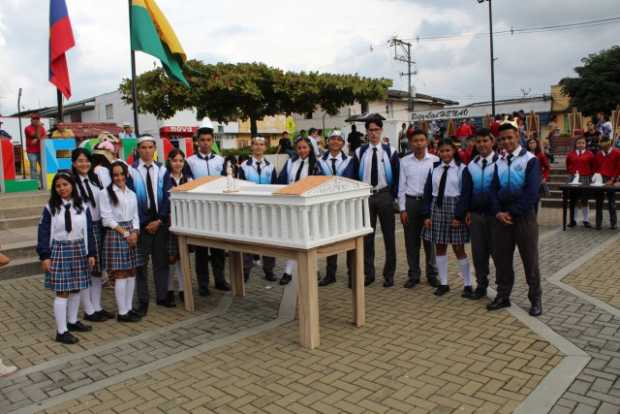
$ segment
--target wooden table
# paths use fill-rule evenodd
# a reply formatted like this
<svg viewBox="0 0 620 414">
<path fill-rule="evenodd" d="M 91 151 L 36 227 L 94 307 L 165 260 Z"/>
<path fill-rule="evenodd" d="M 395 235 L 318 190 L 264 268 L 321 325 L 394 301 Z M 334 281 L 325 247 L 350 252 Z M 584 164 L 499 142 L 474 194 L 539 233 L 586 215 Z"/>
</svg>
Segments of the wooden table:
<svg viewBox="0 0 620 414">
<path fill-rule="evenodd" d="M 178 237 L 180 258 L 186 289 L 184 293 L 185 309 L 193 313 L 195 309 L 192 287 L 192 275 L 189 254 L 188 245 L 192 245 L 227 250 L 229 254 L 230 276 L 233 296 L 242 297 L 246 296 L 243 272 L 243 253 L 250 254 L 296 260 L 297 264 L 298 290 L 298 310 L 300 334 L 300 342 L 302 346 L 313 349 L 320 345 L 318 288 L 317 277 L 317 258 L 346 252 L 351 250 L 355 251 L 352 288 L 353 296 L 353 322 L 357 328 L 365 324 L 364 271 L 364 236 L 357 237 L 306 250 L 251 243 L 233 241 L 224 239 L 176 233 Z"/>
<path fill-rule="evenodd" d="M 566 231 L 567 223 L 567 213 L 571 197 L 574 196 L 578 198 L 586 195 L 590 198 L 594 198 L 599 203 L 605 197 L 605 193 L 609 191 L 616 192 L 620 191 L 620 187 L 604 185 L 605 186 L 579 185 L 573 185 L 568 184 L 560 186 L 562 193 L 563 221 L 563 230 Z M 597 208 L 597 218 L 597 222 L 601 222 L 601 221 L 598 215 L 602 213 L 602 208 Z"/>
</svg>

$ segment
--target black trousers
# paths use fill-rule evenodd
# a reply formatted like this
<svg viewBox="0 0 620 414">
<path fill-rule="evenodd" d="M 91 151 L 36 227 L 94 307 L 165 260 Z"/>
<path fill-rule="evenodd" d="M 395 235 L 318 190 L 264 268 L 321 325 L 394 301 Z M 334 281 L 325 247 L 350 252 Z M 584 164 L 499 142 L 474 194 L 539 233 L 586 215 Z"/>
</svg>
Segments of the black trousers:
<svg viewBox="0 0 620 414">
<path fill-rule="evenodd" d="M 408 265 L 409 266 L 408 277 L 413 280 L 419 281 L 421 276 L 420 257 L 420 249 L 423 244 L 425 254 L 425 268 L 426 276 L 429 280 L 437 277 L 438 273 L 436 263 L 436 254 L 434 244 L 429 241 L 422 239 L 422 233 L 425 219 L 422 213 L 423 205 L 423 200 L 416 198 L 407 196 L 406 201 L 406 210 L 408 218 L 408 224 L 404 225 L 405 241 Z"/>
<path fill-rule="evenodd" d="M 214 279 L 215 283 L 218 284 L 225 281 L 224 271 L 225 267 L 225 251 L 223 250 L 196 246 L 194 247 L 195 255 L 195 265 L 199 289 L 208 289 L 209 283 L 209 261 L 213 269 Z"/>
<path fill-rule="evenodd" d="M 514 266 L 513 259 L 516 246 L 522 260 L 529 291 L 528 297 L 531 301 L 540 297 L 542 293 L 541 286 L 541 279 L 539 265 L 538 238 L 538 226 L 535 213 L 532 211 L 521 217 L 513 217 L 513 225 L 506 225 L 496 221 L 493 230 L 495 249 L 495 261 L 497 276 L 497 291 L 499 297 L 509 298 L 514 284 Z"/>
<path fill-rule="evenodd" d="M 396 267 L 395 225 L 395 214 L 392 194 L 386 190 L 371 195 L 369 199 L 370 224 L 374 232 L 366 236 L 364 242 L 365 255 L 364 260 L 365 273 L 366 277 L 375 278 L 375 238 L 377 219 L 379 220 L 383 236 L 385 251 L 385 262 L 383 271 L 383 275 L 386 280 L 393 280 Z"/>
<path fill-rule="evenodd" d="M 335 278 L 337 270 L 338 259 L 338 255 L 327 256 L 326 263 L 327 261 L 326 268 L 326 276 Z M 356 251 L 352 250 L 347 252 L 347 268 L 349 277 L 351 277 L 353 269 L 355 258 L 355 252 Z"/>
<path fill-rule="evenodd" d="M 474 266 L 476 274 L 477 284 L 478 288 L 487 288 L 489 284 L 488 277 L 490 273 L 489 261 L 493 256 L 493 246 L 494 248 L 493 238 L 494 228 L 497 222 L 495 217 L 477 213 L 471 213 L 471 224 L 469 227 L 471 239 L 471 246 Z"/>
<path fill-rule="evenodd" d="M 596 201 L 596 223 L 597 227 L 602 227 L 603 210 L 604 200 L 607 199 L 608 203 L 608 208 L 610 219 L 610 224 L 613 226 L 617 225 L 617 215 L 615 201 L 615 193 L 612 191 L 608 191 L 606 192 L 602 192 L 597 196 Z M 608 177 L 603 177 L 604 183 L 611 179 Z"/>
<path fill-rule="evenodd" d="M 276 260 L 274 257 L 263 256 L 262 259 L 263 270 L 266 275 L 272 273 L 275 266 Z M 251 270 L 254 265 L 254 255 L 250 254 L 243 254 L 243 271 L 247 278 Z"/>
<path fill-rule="evenodd" d="M 153 276 L 155 285 L 156 301 L 166 301 L 168 292 L 169 266 L 168 257 L 168 242 L 169 230 L 165 225 L 161 225 L 155 234 L 150 234 L 143 229 L 140 233 L 138 247 L 140 251 L 144 256 L 144 265 L 137 269 L 137 276 L 136 283 L 138 300 L 140 304 L 147 304 L 149 301 L 148 278 L 148 268 L 149 258 L 150 256 L 153 264 Z"/>
</svg>

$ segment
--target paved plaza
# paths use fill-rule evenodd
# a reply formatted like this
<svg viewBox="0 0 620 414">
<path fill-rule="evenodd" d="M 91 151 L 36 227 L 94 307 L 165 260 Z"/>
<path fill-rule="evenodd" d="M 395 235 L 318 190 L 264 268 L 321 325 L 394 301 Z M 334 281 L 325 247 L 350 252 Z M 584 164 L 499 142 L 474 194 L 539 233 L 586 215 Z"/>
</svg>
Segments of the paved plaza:
<svg viewBox="0 0 620 414">
<path fill-rule="evenodd" d="M 197 298 L 197 312 L 191 315 L 178 307 L 172 310 L 154 306 L 141 324 L 122 325 L 112 321 L 94 325 L 93 332 L 79 335 L 80 344 L 69 347 L 52 342 L 55 324 L 50 312 L 52 295 L 43 289 L 41 275 L 0 281 L 0 357 L 21 369 L 18 373 L 0 381 L 0 413 L 245 413 L 596 413 L 620 413 L 620 233 L 607 230 L 598 232 L 581 228 L 560 232 L 560 210 L 542 209 L 540 217 L 540 248 L 544 295 L 544 315 L 537 320 L 526 315 L 529 305 L 520 261 L 516 260 L 518 280 L 511 309 L 490 313 L 485 310 L 486 301 L 474 302 L 460 298 L 462 285 L 453 259 L 450 264 L 451 293 L 436 299 L 427 283 L 410 290 L 402 288 L 407 270 L 402 232 L 397 234 L 398 252 L 397 288 L 385 289 L 377 282 L 366 289 L 366 326 L 357 330 L 352 324 L 351 292 L 346 286 L 346 270 L 341 257 L 337 284 L 320 289 L 321 346 L 313 351 L 299 347 L 295 310 L 295 285 L 284 288 L 264 281 L 256 267 L 248 286 L 248 296 L 241 300 L 216 291 L 208 299 Z M 104 291 L 106 309 L 114 310 L 113 291 Z M 378 239 L 378 258 L 382 258 L 382 245 Z"/>
</svg>

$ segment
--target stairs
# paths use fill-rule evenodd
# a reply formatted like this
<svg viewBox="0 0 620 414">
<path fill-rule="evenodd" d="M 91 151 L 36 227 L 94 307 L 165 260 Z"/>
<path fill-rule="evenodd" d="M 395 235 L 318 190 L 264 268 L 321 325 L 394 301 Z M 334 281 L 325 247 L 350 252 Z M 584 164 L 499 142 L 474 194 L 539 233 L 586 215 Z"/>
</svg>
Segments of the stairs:
<svg viewBox="0 0 620 414">
<path fill-rule="evenodd" d="M 34 192 L 32 193 L 8 194 L 0 195 L 0 251 L 11 258 L 11 263 L 4 267 L 0 268 L 0 280 L 10 279 L 39 274 L 42 272 L 36 251 L 37 227 L 43 207 L 49 199 L 49 192 Z"/>
</svg>

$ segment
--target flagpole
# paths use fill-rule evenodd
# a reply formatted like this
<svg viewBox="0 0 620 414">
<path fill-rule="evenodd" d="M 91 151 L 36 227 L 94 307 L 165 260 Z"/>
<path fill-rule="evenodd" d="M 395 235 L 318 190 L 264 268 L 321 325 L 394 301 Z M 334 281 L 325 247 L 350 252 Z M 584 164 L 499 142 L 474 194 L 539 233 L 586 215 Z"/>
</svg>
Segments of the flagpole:
<svg viewBox="0 0 620 414">
<path fill-rule="evenodd" d="M 57 88 L 57 104 L 58 114 L 57 119 L 59 123 L 64 121 L 64 117 L 63 98 L 61 91 Z"/>
<path fill-rule="evenodd" d="M 138 109 L 137 98 L 136 79 L 136 75 L 135 52 L 131 44 L 131 37 L 133 32 L 132 23 L 131 13 L 132 9 L 132 0 L 128 0 L 129 10 L 129 18 L 130 38 L 131 68 L 132 76 L 131 80 L 132 96 L 133 111 L 134 121 L 134 128 L 136 136 L 139 136 Z"/>
</svg>

